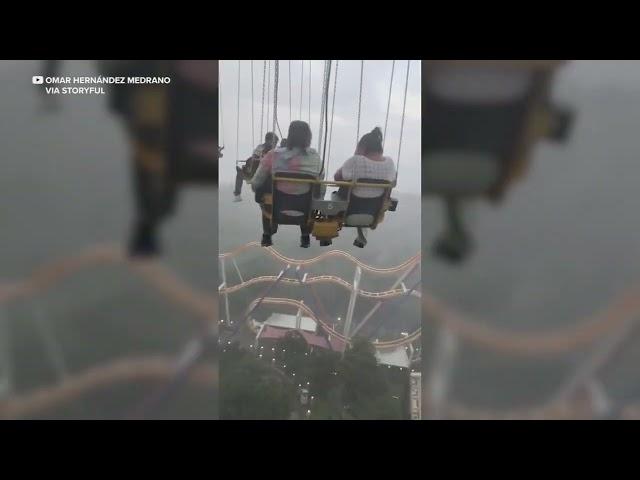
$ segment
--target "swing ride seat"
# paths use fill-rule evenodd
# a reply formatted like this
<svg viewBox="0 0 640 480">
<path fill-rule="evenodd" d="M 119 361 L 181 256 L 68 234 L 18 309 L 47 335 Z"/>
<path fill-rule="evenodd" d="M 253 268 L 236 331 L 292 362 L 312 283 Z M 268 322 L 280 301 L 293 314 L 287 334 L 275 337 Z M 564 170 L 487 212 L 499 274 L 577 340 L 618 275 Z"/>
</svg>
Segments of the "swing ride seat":
<svg viewBox="0 0 640 480">
<path fill-rule="evenodd" d="M 328 185 L 339 186 L 340 190 L 332 193 L 330 200 L 314 199 L 312 207 L 316 214 L 313 233 L 316 238 L 321 241 L 321 245 L 330 245 L 330 239 L 338 236 L 338 232 L 344 227 L 357 228 L 358 234 L 354 245 L 363 248 L 366 244 L 364 229 L 368 228 L 375 229 L 382 220 L 386 211 L 396 211 L 398 201 L 390 197 L 390 193 L 393 187 L 392 183 L 384 180 L 363 178 L 353 182 L 338 181 L 334 182 L 322 182 Z M 358 187 L 380 189 L 380 195 L 373 197 L 365 197 L 357 196 L 352 192 Z"/>
<path fill-rule="evenodd" d="M 378 223 L 382 221 L 385 211 L 390 207 L 395 211 L 397 204 L 397 200 L 390 201 L 390 192 L 393 187 L 392 183 L 384 180 L 363 178 L 357 180 L 354 186 L 348 188 L 342 187 L 342 196 L 346 195 L 348 199 L 348 204 L 343 216 L 343 227 L 353 227 L 357 228 L 357 236 L 353 243 L 357 248 L 364 248 L 367 243 L 365 232 L 365 228 L 375 229 Z M 358 184 L 367 184 L 380 185 L 379 194 L 373 197 L 367 197 L 359 196 L 353 192 Z M 340 196 L 341 192 L 334 192 L 334 196 Z"/>
<path fill-rule="evenodd" d="M 375 229 L 385 211 L 387 210 L 388 202 L 393 183 L 384 180 L 363 178 L 357 180 L 354 187 L 350 188 L 348 194 L 348 205 L 344 215 L 343 227 L 361 227 Z M 380 185 L 380 195 L 373 197 L 365 197 L 359 196 L 354 193 L 355 188 L 359 183 Z M 397 199 L 394 204 L 394 210 L 397 205 Z"/>
<path fill-rule="evenodd" d="M 317 179 L 314 175 L 305 173 L 275 172 L 272 178 L 271 204 L 272 223 L 284 225 L 303 225 L 312 222 L 312 202 L 314 194 L 318 189 Z M 303 186 L 301 193 L 293 194 L 285 193 L 277 187 L 281 184 L 292 184 L 287 180 L 297 180 L 296 184 Z"/>
<path fill-rule="evenodd" d="M 501 166 L 499 160 L 492 154 L 481 152 L 470 152 L 451 150 L 447 151 L 433 152 L 424 156 L 423 161 L 423 191 L 430 194 L 464 196 L 478 196 L 483 195 L 495 185 L 500 179 Z"/>
<path fill-rule="evenodd" d="M 250 166 L 250 170 L 247 172 L 247 167 L 248 163 L 252 160 L 252 157 L 244 160 L 236 160 L 236 170 L 241 173 L 244 181 L 248 183 L 250 182 L 258 168 L 260 162 L 258 158 L 258 160 L 254 160 Z"/>
<path fill-rule="evenodd" d="M 276 227 L 280 224 L 289 225 L 312 225 L 312 235 L 321 242 L 321 246 L 327 246 L 343 227 L 359 228 L 359 237 L 365 242 L 361 229 L 366 228 L 375 229 L 382 220 L 386 211 L 396 211 L 398 200 L 390 197 L 393 183 L 377 179 L 362 179 L 355 182 L 319 180 L 310 174 L 283 172 L 274 173 L 271 183 L 271 192 L 256 192 L 261 199 L 260 203 L 266 217 L 271 218 L 272 226 Z M 377 188 L 381 189 L 381 195 L 371 198 L 359 197 L 349 192 L 356 187 Z M 283 183 L 304 185 L 299 194 L 287 194 L 277 188 L 278 183 Z M 339 187 L 348 193 L 345 199 L 334 192 L 330 199 L 325 200 L 322 195 L 327 186 Z"/>
<path fill-rule="evenodd" d="M 426 61 L 422 98 L 430 113 L 423 120 L 423 193 L 461 197 L 493 196 L 496 191 L 502 191 L 526 169 L 532 147 L 541 137 L 561 141 L 566 139 L 571 126 L 571 111 L 553 106 L 550 97 L 550 86 L 553 73 L 564 61 Z"/>
</svg>

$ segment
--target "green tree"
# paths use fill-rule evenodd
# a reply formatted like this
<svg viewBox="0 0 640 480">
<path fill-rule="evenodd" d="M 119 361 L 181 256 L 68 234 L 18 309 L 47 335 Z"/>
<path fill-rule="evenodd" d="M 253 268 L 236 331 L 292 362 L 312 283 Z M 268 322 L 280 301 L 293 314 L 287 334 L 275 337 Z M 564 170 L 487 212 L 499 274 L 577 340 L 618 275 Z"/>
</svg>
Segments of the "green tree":
<svg viewBox="0 0 640 480">
<path fill-rule="evenodd" d="M 401 411 L 395 405 L 385 376 L 378 364 L 375 354 L 375 348 L 367 339 L 355 339 L 351 347 L 345 353 L 340 366 L 340 373 L 343 384 L 343 391 L 342 401 L 348 416 L 358 419 L 372 419 L 401 418 Z"/>
<path fill-rule="evenodd" d="M 282 355 L 283 363 L 287 365 L 286 372 L 296 372 L 296 378 L 302 379 L 307 377 L 307 369 L 309 357 L 309 348 L 304 338 L 298 333 L 294 331 L 290 333 L 278 341 L 276 345 L 276 354 Z"/>
<path fill-rule="evenodd" d="M 225 419 L 288 419 L 295 401 L 295 389 L 285 377 L 279 374 L 252 354 L 241 350 L 228 348 L 221 361 L 220 390 L 220 418 Z"/>
</svg>

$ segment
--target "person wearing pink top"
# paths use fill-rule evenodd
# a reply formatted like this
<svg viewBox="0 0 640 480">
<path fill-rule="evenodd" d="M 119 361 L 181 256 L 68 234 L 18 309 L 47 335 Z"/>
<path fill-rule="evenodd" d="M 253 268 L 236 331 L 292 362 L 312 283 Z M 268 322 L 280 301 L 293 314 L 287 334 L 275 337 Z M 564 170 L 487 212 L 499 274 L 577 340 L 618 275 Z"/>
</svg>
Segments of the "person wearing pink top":
<svg viewBox="0 0 640 480">
<path fill-rule="evenodd" d="M 273 173 L 307 173 L 317 178 L 321 175 L 322 161 L 316 150 L 310 148 L 312 134 L 308 124 L 302 121 L 294 121 L 290 124 L 287 139 L 287 146 L 278 148 L 267 153 L 262 159 L 251 181 L 252 187 L 257 194 L 256 198 L 260 199 L 263 193 L 267 192 L 270 186 L 270 179 Z M 307 184 L 279 182 L 278 189 L 286 194 L 297 195 L 306 193 L 311 187 Z M 263 231 L 262 246 L 272 246 L 271 235 L 277 232 L 271 230 L 271 220 L 263 215 Z M 308 248 L 310 244 L 310 227 L 301 224 L 301 248 Z"/>
</svg>

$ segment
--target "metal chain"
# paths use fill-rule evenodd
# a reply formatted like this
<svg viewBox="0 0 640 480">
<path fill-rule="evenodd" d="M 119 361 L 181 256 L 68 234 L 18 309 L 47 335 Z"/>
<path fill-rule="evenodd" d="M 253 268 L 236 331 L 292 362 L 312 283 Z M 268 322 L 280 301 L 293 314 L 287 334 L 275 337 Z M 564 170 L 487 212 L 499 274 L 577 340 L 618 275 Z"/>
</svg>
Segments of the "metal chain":
<svg viewBox="0 0 640 480">
<path fill-rule="evenodd" d="M 273 131 L 269 129 L 270 109 L 270 105 L 271 81 L 271 62 L 269 59 L 268 64 L 267 75 L 268 79 L 267 84 L 267 107 L 266 126 L 267 132 L 271 131 Z"/>
<path fill-rule="evenodd" d="M 361 60 L 360 84 L 359 95 L 358 109 L 357 120 L 357 126 L 356 145 L 358 142 L 360 137 L 359 136 L 360 127 L 361 113 L 362 92 L 363 90 L 363 78 L 364 60 Z"/>
<path fill-rule="evenodd" d="M 394 76 L 395 64 L 395 60 L 393 60 L 392 67 L 390 84 L 388 98 L 386 114 L 385 119 L 385 123 L 383 137 L 383 150 L 384 150 L 387 134 L 386 136 L 390 107 L 390 102 L 392 94 L 393 80 Z"/>
<path fill-rule="evenodd" d="M 238 71 L 237 94 L 237 111 L 236 134 L 236 161 L 238 161 L 240 157 L 239 156 L 239 133 L 240 111 L 240 84 L 241 76 L 240 78 L 241 72 L 241 62 L 242 61 L 238 60 Z"/>
<path fill-rule="evenodd" d="M 291 82 L 291 60 L 289 60 L 288 63 L 288 67 L 289 87 L 289 123 L 291 123 L 292 119 L 292 107 Z"/>
<path fill-rule="evenodd" d="M 260 136 L 260 140 L 265 137 L 264 136 L 264 127 L 263 123 L 264 117 L 264 106 L 265 96 L 266 64 L 266 60 L 264 60 L 263 63 L 263 70 L 262 93 L 262 102 L 261 113 Z"/>
<path fill-rule="evenodd" d="M 324 64 L 323 79 L 323 83 L 321 97 L 321 103 L 319 124 L 318 145 L 318 153 L 321 153 L 322 140 L 323 132 L 323 125 L 325 104 L 325 100 L 327 84 L 327 78 L 326 80 L 327 70 L 327 61 L 325 60 Z"/>
<path fill-rule="evenodd" d="M 274 96 L 273 119 L 273 127 L 272 131 L 275 132 L 277 127 L 279 134 L 282 135 L 280 131 L 279 126 L 277 120 L 278 94 L 279 78 L 279 61 L 275 59 L 274 68 Z"/>
<path fill-rule="evenodd" d="M 323 151 L 322 158 L 322 170 L 323 178 L 327 179 L 326 178 L 328 168 L 325 168 L 325 162 L 327 143 L 327 136 L 326 132 L 328 129 L 328 98 L 330 81 L 331 73 L 331 60 L 326 60 L 326 70 L 324 82 L 323 112 L 323 118 L 320 120 L 324 122 L 324 128 L 325 130 Z"/>
<path fill-rule="evenodd" d="M 309 66 L 309 70 L 308 74 L 309 78 L 309 82 L 308 103 L 308 121 L 310 128 L 311 126 L 311 84 L 312 78 L 311 80 L 312 66 L 312 60 L 310 60 Z"/>
<path fill-rule="evenodd" d="M 221 134 L 221 138 L 217 140 L 219 140 L 223 149 L 225 145 L 224 140 L 225 135 L 224 134 L 224 124 L 223 103 L 223 99 L 225 99 L 222 92 L 222 75 L 219 82 L 219 108 L 219 129 Z"/>
<path fill-rule="evenodd" d="M 302 60 L 301 63 L 301 78 L 300 87 L 301 85 L 300 92 L 300 102 L 298 119 L 302 119 L 302 114 L 303 96 L 304 76 L 304 60 Z"/>
<path fill-rule="evenodd" d="M 402 116 L 399 142 L 397 162 L 396 173 L 396 182 L 398 175 L 399 171 L 400 159 L 402 145 L 404 125 L 405 120 L 406 104 L 408 88 L 408 84 L 409 76 L 411 62 L 409 59 L 407 62 L 407 67 L 405 85 Z"/>
<path fill-rule="evenodd" d="M 331 120 L 329 132 L 329 141 L 327 159 L 328 157 L 327 164 L 327 171 L 329 171 L 329 166 L 331 158 L 332 133 L 333 127 L 333 123 L 335 108 L 335 104 L 337 85 L 338 70 L 339 64 L 339 60 L 336 60 L 336 65 L 334 83 L 334 87 L 332 105 L 331 116 Z"/>
<path fill-rule="evenodd" d="M 252 128 L 252 147 L 255 146 L 255 134 L 254 107 L 254 63 L 252 59 L 251 62 L 251 116 L 252 124 L 251 122 Z"/>
</svg>

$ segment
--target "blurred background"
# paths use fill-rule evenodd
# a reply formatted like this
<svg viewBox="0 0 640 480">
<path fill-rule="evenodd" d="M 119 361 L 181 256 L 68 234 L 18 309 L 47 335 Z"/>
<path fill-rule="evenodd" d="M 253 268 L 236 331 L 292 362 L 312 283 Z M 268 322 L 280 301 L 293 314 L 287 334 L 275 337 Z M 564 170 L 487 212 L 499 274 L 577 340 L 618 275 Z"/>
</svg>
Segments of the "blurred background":
<svg viewBox="0 0 640 480">
<path fill-rule="evenodd" d="M 457 61 L 423 62 L 423 200 L 422 205 L 423 283 L 423 389 L 422 418 L 637 418 L 640 399 L 640 339 L 636 322 L 640 321 L 640 235 L 637 194 L 640 169 L 637 133 L 640 116 L 640 61 L 582 61 L 558 64 L 554 61 Z"/>
<path fill-rule="evenodd" d="M 166 61 L 1 61 L 0 66 L 1 151 L 0 206 L 0 418 L 217 418 L 217 358 L 210 347 L 217 315 L 216 291 L 217 211 L 217 61 L 180 62 Z M 170 85 L 105 85 L 106 95 L 44 95 L 43 85 L 32 85 L 32 75 L 95 76 L 102 75 L 170 76 Z"/>
</svg>

